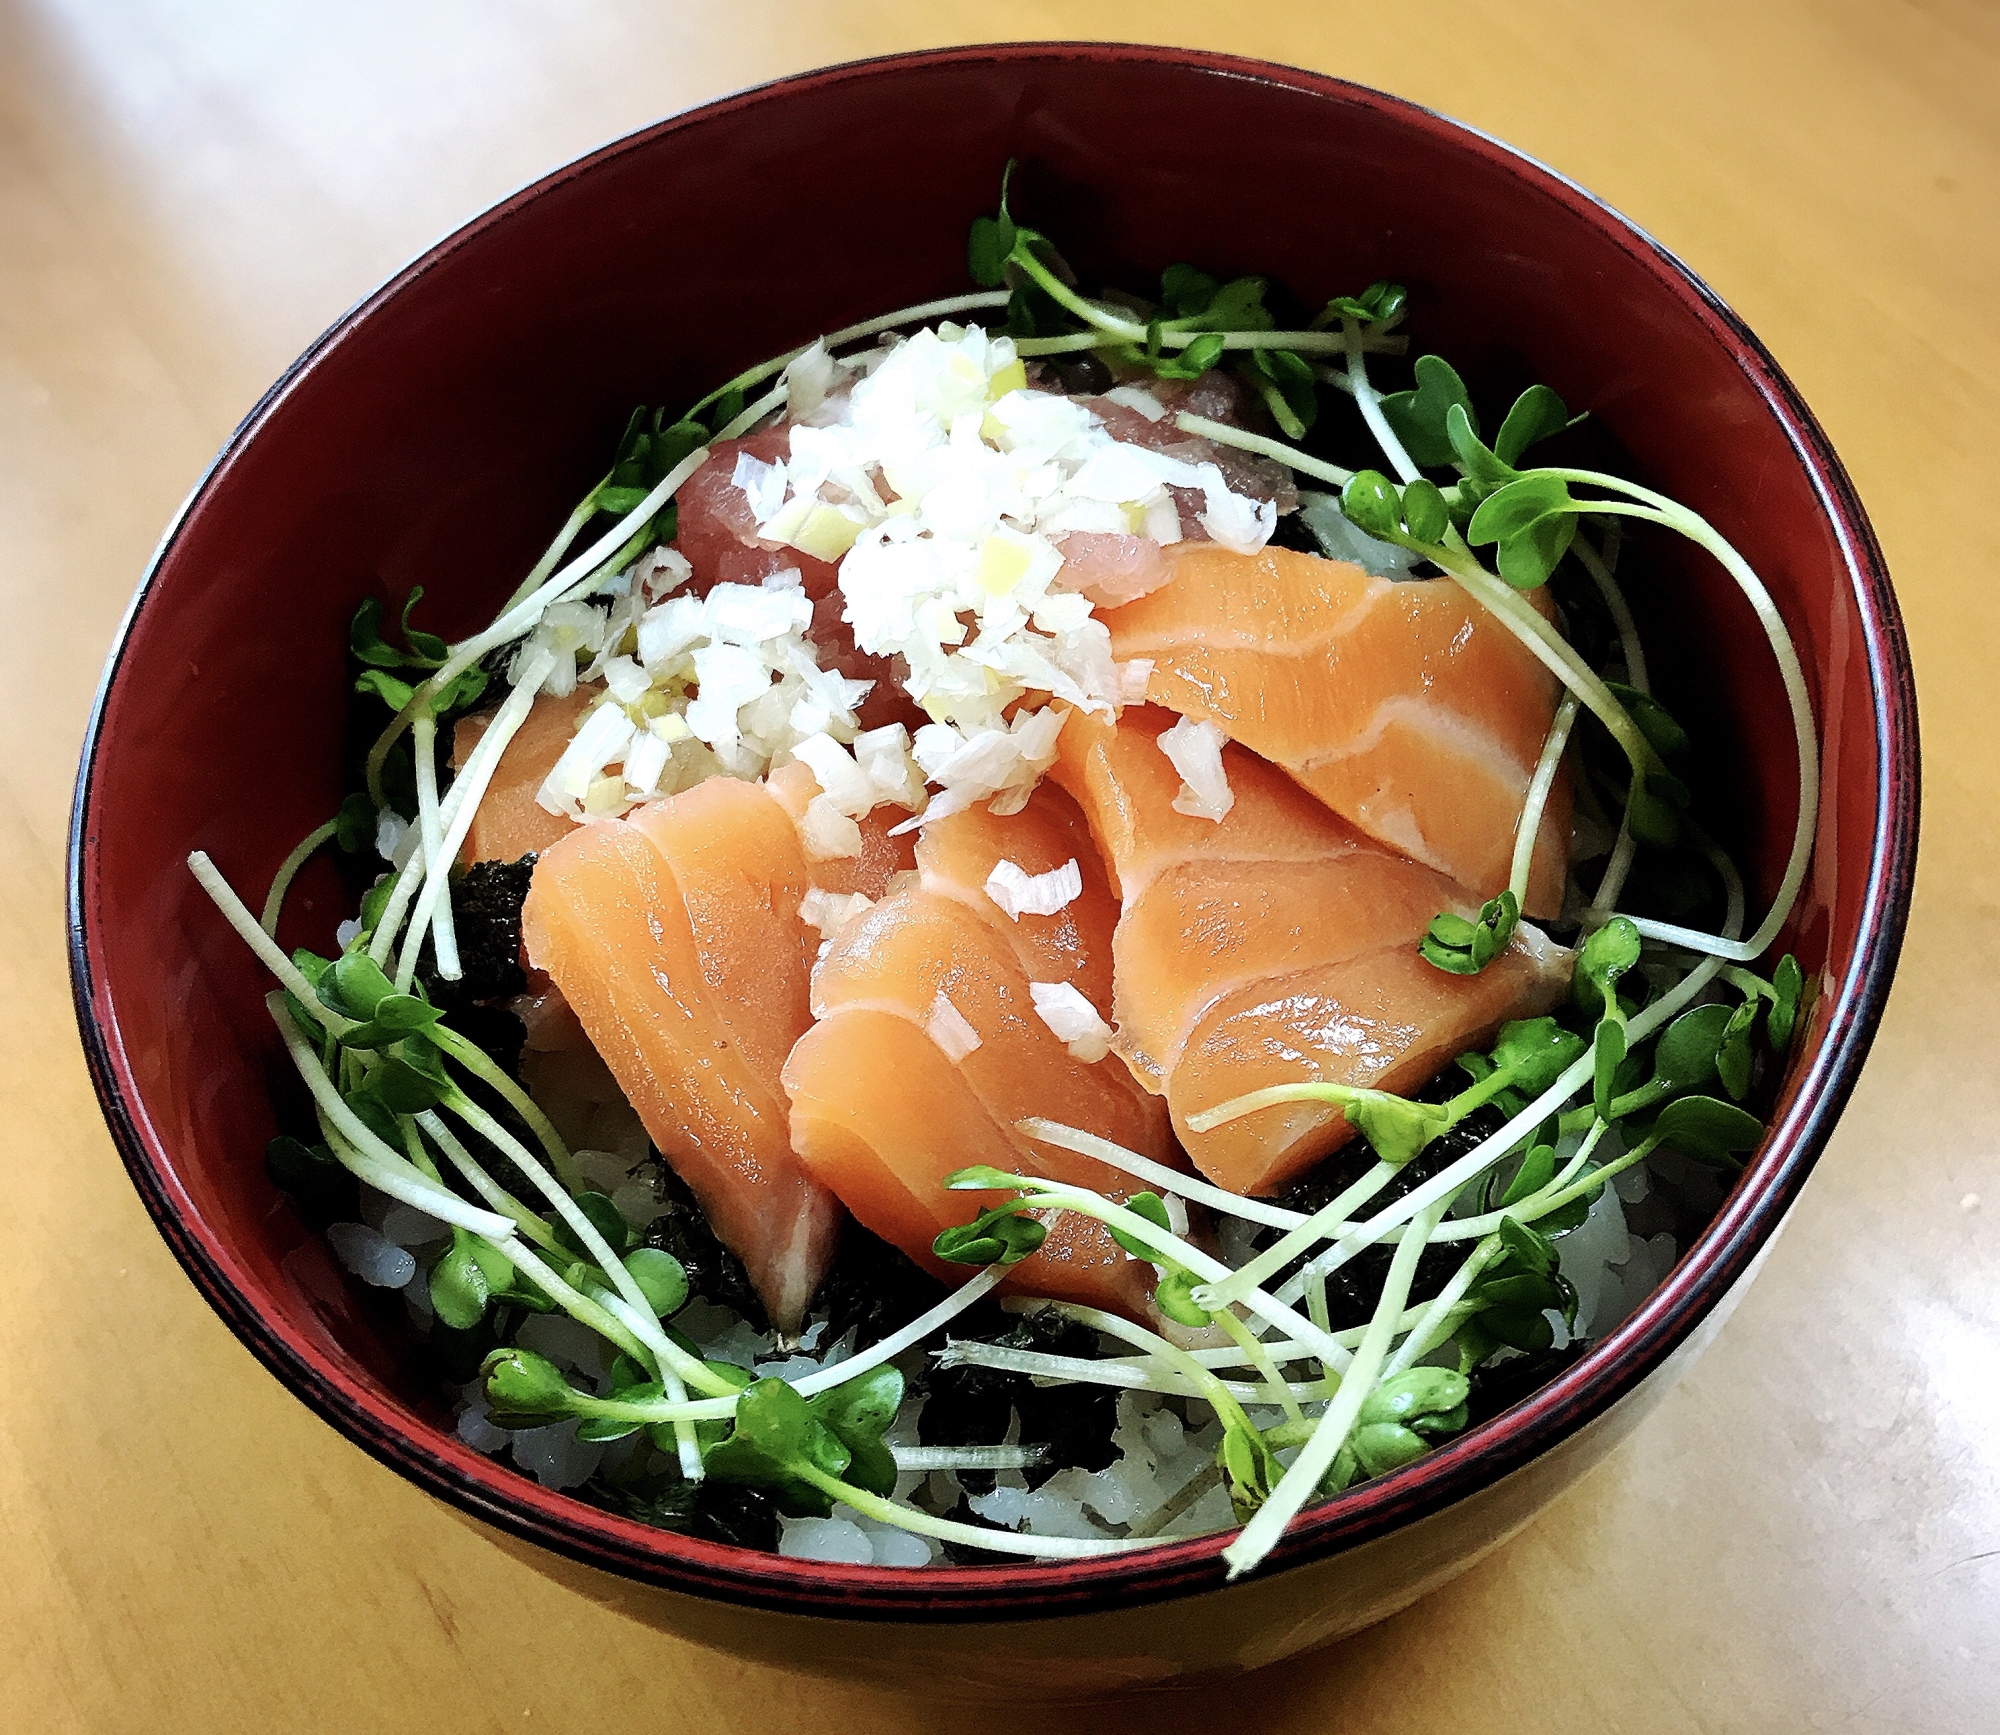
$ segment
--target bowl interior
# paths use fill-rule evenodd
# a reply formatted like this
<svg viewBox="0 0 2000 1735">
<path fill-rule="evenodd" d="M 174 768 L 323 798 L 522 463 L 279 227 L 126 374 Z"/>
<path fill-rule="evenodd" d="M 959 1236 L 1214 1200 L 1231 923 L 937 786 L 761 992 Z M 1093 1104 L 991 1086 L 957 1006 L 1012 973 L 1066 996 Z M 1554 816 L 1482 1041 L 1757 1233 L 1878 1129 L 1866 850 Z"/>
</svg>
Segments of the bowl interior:
<svg viewBox="0 0 2000 1735">
<path fill-rule="evenodd" d="M 425 586 L 427 625 L 456 633 L 483 623 L 591 481 L 635 402 L 677 406 L 763 356 L 870 313 L 965 290 L 965 225 L 993 205 L 1001 164 L 1020 156 L 1015 212 L 1059 239 L 1082 280 L 1143 288 L 1171 261 L 1268 274 L 1306 309 L 1383 276 L 1410 284 L 1414 340 L 1454 360 L 1497 421 L 1513 389 L 1540 378 L 1593 417 L 1582 444 L 1708 515 L 1764 575 L 1798 639 L 1822 722 L 1827 790 L 1814 867 L 1790 943 L 1827 984 L 1764 1151 L 1666 1296 L 1572 1376 L 1535 1426 L 1567 1427 L 1666 1353 L 1755 1249 L 1808 1166 L 1865 1042 L 1893 952 L 1914 821 L 1893 609 L 1863 521 L 1802 405 L 1729 315 L 1647 240 L 1553 175 L 1438 117 L 1334 81 L 1208 57 L 1094 47 L 959 51 L 819 73 L 693 111 L 559 172 L 455 234 L 337 326 L 274 390 L 228 446 L 163 547 L 109 670 L 80 783 L 72 890 L 80 1015 L 121 1145 L 168 1237 L 233 1327 L 323 1414 L 408 1475 L 526 1532 L 698 1590 L 757 1582 L 780 1601 L 832 1573 L 647 1532 L 538 1489 L 452 1440 L 388 1309 L 369 1305 L 266 1180 L 261 1161 L 282 1061 L 260 1003 L 266 983 L 182 866 L 202 847 L 254 904 L 286 851 L 340 799 L 344 621 L 362 596 Z M 1781 866 L 1798 785 L 1777 677 L 1751 613 L 1713 564 L 1665 546 L 1646 549 L 1641 604 L 1675 703 L 1730 772 L 1726 815 L 1761 901 Z M 1212 1545 L 1106 1566 L 923 1575 L 934 1603 L 954 1576 L 1017 1599 L 1069 1579 L 1213 1581 Z M 1495 1475 L 1546 1436 L 1516 1430 L 1505 1449 L 1477 1435 L 1391 1481 L 1444 1499 L 1451 1475 Z M 283 940 L 326 946 L 341 909 L 331 873 L 302 879 Z M 1293 1551 L 1395 1517 L 1377 1486 L 1300 1529 Z M 848 1568 L 849 1594 L 897 1602 L 896 1575 Z"/>
</svg>

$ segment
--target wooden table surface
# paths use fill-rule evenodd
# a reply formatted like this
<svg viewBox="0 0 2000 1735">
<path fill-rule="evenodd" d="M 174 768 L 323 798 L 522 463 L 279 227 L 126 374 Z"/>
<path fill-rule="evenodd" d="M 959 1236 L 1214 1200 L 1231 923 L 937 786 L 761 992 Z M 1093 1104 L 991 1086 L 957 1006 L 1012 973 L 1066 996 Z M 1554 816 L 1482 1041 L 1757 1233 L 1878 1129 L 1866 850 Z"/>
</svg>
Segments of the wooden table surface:
<svg viewBox="0 0 2000 1735">
<path fill-rule="evenodd" d="M 1718 1345 L 1631 1443 L 1498 1556 L 1374 1633 L 1217 1694 L 1037 1716 L 1050 1729 L 1446 1730 L 1964 1732 L 2000 1729 L 2000 1051 L 1988 1022 L 2000 956 L 2000 696 L 1990 611 L 2000 570 L 2000 11 L 1981 0 L 1395 4 L 968 4 L 955 0 L 526 5 L 390 0 L 311 8 L 222 0 L 6 0 L 0 7 L 0 532 L 0 688 L 24 702 L 0 737 L 0 1069 L 7 1181 L 0 1289 L 0 1725 L 41 1731 L 562 1730 L 989 1730 L 1012 1724 L 720 1661 L 578 1601 L 511 1560 L 335 1435 L 280 1389 L 208 1312 L 146 1221 L 97 1116 L 72 1024 L 61 935 L 60 858 L 77 745 L 106 646 L 161 526 L 258 392 L 327 322 L 406 258 L 507 190 L 613 135 L 730 88 L 831 60 L 989 36 L 1150 35 L 1307 64 L 1430 103 L 1525 148 L 1621 207 L 1700 271 L 1764 336 L 1827 425 L 1880 529 L 1916 647 L 1928 761 L 1922 872 L 1900 979 L 1868 1071 L 1786 1237 Z"/>
</svg>

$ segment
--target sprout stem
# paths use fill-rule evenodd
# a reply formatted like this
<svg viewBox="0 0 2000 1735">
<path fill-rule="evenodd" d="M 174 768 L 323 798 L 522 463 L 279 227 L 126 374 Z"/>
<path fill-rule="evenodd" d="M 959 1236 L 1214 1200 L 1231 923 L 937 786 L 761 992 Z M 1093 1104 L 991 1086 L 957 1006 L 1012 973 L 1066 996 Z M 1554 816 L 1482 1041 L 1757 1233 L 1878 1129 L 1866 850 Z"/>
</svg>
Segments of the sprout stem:
<svg viewBox="0 0 2000 1735">
<path fill-rule="evenodd" d="M 520 1235 L 524 1235 L 547 1250 L 567 1259 L 569 1254 L 546 1221 L 500 1186 L 434 1111 L 426 1109 L 412 1117 L 493 1210 L 511 1219 Z"/>
<path fill-rule="evenodd" d="M 391 748 L 416 715 L 443 686 L 494 649 L 530 632 L 553 603 L 584 593 L 606 575 L 599 567 L 649 524 L 653 516 L 707 460 L 710 448 L 702 445 L 681 461 L 618 523 L 528 595 L 507 606 L 486 629 L 455 646 L 444 663 L 427 677 L 374 743 L 367 763 L 367 786 L 378 807 L 386 805 L 381 784 L 382 769 Z"/>
<path fill-rule="evenodd" d="M 636 1311 L 630 1327 L 642 1337 L 657 1360 L 663 1380 L 671 1371 L 698 1389 L 718 1396 L 734 1390 L 700 1360 L 679 1347 L 662 1331 L 643 1290 L 570 1193 L 519 1140 L 463 1093 L 455 1090 L 444 1098 L 442 1106 L 465 1122 L 509 1158 L 548 1200 L 624 1300 Z"/>
<path fill-rule="evenodd" d="M 1006 1268 L 996 1265 L 985 1269 L 918 1318 L 854 1356 L 792 1382 L 800 1394 L 808 1396 L 839 1386 L 889 1361 L 928 1336 L 988 1294 L 1007 1274 Z"/>
<path fill-rule="evenodd" d="M 1208 1399 L 1217 1385 L 1237 1403 L 1271 1401 L 1275 1388 L 1270 1382 L 1230 1381 L 1211 1375 L 1210 1380 L 1198 1382 L 1190 1372 L 1170 1368 L 1154 1358 L 1072 1357 L 968 1340 L 952 1340 L 936 1356 L 939 1367 L 975 1366 L 1046 1379 Z M 1285 1383 L 1280 1379 L 1289 1400 L 1320 1400 L 1328 1394 L 1323 1381 Z"/>
<path fill-rule="evenodd" d="M 1547 805 L 1580 704 L 1574 692 L 1565 692 L 1529 783 L 1517 832 L 1510 867 L 1509 885 L 1518 906 L 1525 909 L 1535 850 Z"/>
<path fill-rule="evenodd" d="M 553 542 L 503 605 L 502 614 L 539 589 L 581 531 L 599 511 L 596 501 L 597 492 L 610 478 L 608 474 L 573 511 Z"/>
<path fill-rule="evenodd" d="M 1351 1209 L 1371 1199 L 1392 1181 L 1398 1171 L 1395 1165 L 1378 1162 L 1341 1193 L 1254 1258 L 1219 1281 L 1196 1291 L 1193 1297 L 1199 1306 L 1212 1309 L 1231 1305 L 1303 1253 L 1310 1250 L 1345 1221 Z M 1240 1099 L 1245 1113 L 1255 1098 Z M 1258 1092 L 1254 1097 L 1268 1097 L 1270 1092 Z M 1301 1087 L 1275 1087 L 1282 1091 Z"/>
<path fill-rule="evenodd" d="M 1404 483 L 1416 480 L 1420 474 L 1400 440 L 1389 426 L 1380 406 L 1381 397 L 1369 380 L 1363 358 L 1364 348 L 1359 323 L 1351 317 L 1342 318 L 1342 346 L 1347 358 L 1347 387 L 1386 458 Z"/>
<path fill-rule="evenodd" d="M 781 379 L 769 392 L 748 404 L 718 432 L 716 439 L 720 441 L 737 439 L 746 434 L 769 414 L 783 407 L 787 400 L 789 386 Z"/>
<path fill-rule="evenodd" d="M 1145 1181 L 1162 1191 L 1234 1216 L 1272 1226 L 1291 1227 L 1306 1220 L 1304 1214 L 1277 1205 L 1235 1194 L 1131 1151 L 1103 1137 L 1039 1117 L 1026 1117 L 1016 1122 L 1016 1128 L 1030 1139 L 1088 1157 Z"/>
<path fill-rule="evenodd" d="M 553 664 L 553 653 L 545 650 L 530 656 L 519 680 L 472 752 L 453 785 L 454 806 L 435 855 L 429 860 L 398 961 L 395 982 L 398 993 L 406 993 L 414 977 L 422 936 L 441 900 L 448 900 L 451 867 L 469 834 L 473 819 L 509 743 L 526 720 L 541 685 Z M 369 950 L 382 963 L 394 941 L 395 894 L 402 892 L 407 881 L 400 878 Z"/>
<path fill-rule="evenodd" d="M 1418 1221 L 1419 1233 L 1408 1237 L 1398 1246 L 1366 1335 L 1319 1422 L 1276 1488 L 1223 1553 L 1232 1580 L 1256 1565 L 1271 1551 L 1290 1522 L 1319 1488 L 1353 1427 L 1363 1403 L 1374 1389 L 1429 1234 L 1445 1207 L 1441 1201 L 1426 1208 Z"/>
<path fill-rule="evenodd" d="M 327 1030 L 336 1034 L 350 1027 L 352 1022 L 323 1005 L 315 989 L 249 911 L 203 850 L 196 850 L 187 857 L 188 868 L 228 922 L 264 964 Z"/>
<path fill-rule="evenodd" d="M 1344 487 L 1354 473 L 1339 466 L 1308 455 L 1280 441 L 1206 418 L 1184 412 L 1176 415 L 1176 426 L 1183 431 L 1208 439 L 1212 442 L 1271 458 L 1297 473 L 1308 475 L 1337 487 Z"/>
<path fill-rule="evenodd" d="M 436 769 L 436 717 L 428 706 L 419 709 L 412 723 L 412 742 L 418 809 L 420 852 L 426 862 L 427 872 L 435 873 L 441 856 L 442 839 Z M 457 981 L 462 975 L 449 897 L 436 902 L 430 923 L 436 969 L 442 980 Z"/>
<path fill-rule="evenodd" d="M 990 1529 L 939 1517 L 868 1492 L 832 1476 L 801 1459 L 790 1466 L 793 1472 L 832 1498 L 877 1521 L 943 1541 L 997 1552 L 1049 1559 L 1071 1559 L 1091 1557 L 1153 1545 L 1156 1539 L 1124 1538 L 1072 1538 L 1031 1536 L 1001 1529 Z"/>
<path fill-rule="evenodd" d="M 372 1187 L 439 1219 L 493 1239 L 512 1235 L 514 1225 L 505 1217 L 474 1207 L 423 1174 L 370 1130 L 341 1097 L 312 1047 L 293 1020 L 283 993 L 268 994 L 265 1002 L 292 1059 L 323 1117 L 340 1133 L 348 1151 L 334 1145 L 336 1157 Z"/>
<path fill-rule="evenodd" d="M 338 833 L 338 820 L 331 820 L 310 832 L 280 865 L 269 888 L 262 913 L 261 926 L 266 935 L 275 940 L 279 920 L 286 895 L 293 879 L 304 863 L 318 849 Z"/>
</svg>

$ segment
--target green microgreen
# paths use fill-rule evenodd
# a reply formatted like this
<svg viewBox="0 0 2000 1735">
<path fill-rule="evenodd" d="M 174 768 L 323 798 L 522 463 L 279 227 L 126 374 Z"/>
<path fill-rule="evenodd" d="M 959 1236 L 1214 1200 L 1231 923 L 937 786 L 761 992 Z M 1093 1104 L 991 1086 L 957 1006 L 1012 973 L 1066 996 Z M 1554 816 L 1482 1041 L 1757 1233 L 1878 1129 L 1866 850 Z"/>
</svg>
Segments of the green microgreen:
<svg viewBox="0 0 2000 1735">
<path fill-rule="evenodd" d="M 1467 388 L 1458 373 L 1440 356 L 1428 354 L 1417 357 L 1413 370 L 1417 384 L 1413 389 L 1384 396 L 1379 407 L 1413 463 L 1423 468 L 1450 464 L 1454 455 L 1447 429 L 1448 416 L 1455 406 L 1462 411 L 1476 434 L 1477 421 Z"/>
<path fill-rule="evenodd" d="M 1626 1058 L 1628 1013 L 1617 991 L 1616 982 L 1638 964 L 1642 949 L 1641 935 L 1628 919 L 1617 916 L 1587 938 L 1578 955 L 1572 979 L 1572 998 L 1579 1010 L 1597 1020 L 1592 1042 L 1594 1058 L 1593 1105 L 1597 1117 L 1609 1119 L 1617 1071 Z"/>
<path fill-rule="evenodd" d="M 1663 1144 L 1695 1160 L 1716 1167 L 1735 1167 L 1737 1158 L 1755 1148 L 1763 1133 L 1762 1123 L 1740 1107 L 1709 1096 L 1687 1095 L 1669 1103 L 1645 1133 L 1648 1144 Z"/>
<path fill-rule="evenodd" d="M 335 837 L 339 848 L 347 854 L 359 854 L 374 847 L 378 828 L 378 811 L 372 799 L 364 791 L 347 795 L 335 817 Z"/>
<path fill-rule="evenodd" d="M 1435 967 L 1452 974 L 1469 975 L 1478 973 L 1505 949 L 1519 923 L 1519 903 L 1510 889 L 1484 904 L 1476 917 L 1470 920 L 1447 910 L 1434 917 L 1419 945 L 1420 954 Z"/>
<path fill-rule="evenodd" d="M 1400 318 L 1405 308 L 1407 295 L 1403 286 L 1380 280 L 1370 284 L 1359 296 L 1335 296 L 1312 322 L 1312 329 L 1322 329 L 1344 319 L 1352 319 L 1363 325 L 1390 325 Z"/>
<path fill-rule="evenodd" d="M 955 1225 L 937 1234 L 931 1251 L 946 1262 L 973 1265 L 1011 1265 L 1037 1251 L 1046 1239 L 1045 1226 L 1029 1213 L 1031 1207 L 1021 1201 L 989 1207 L 967 1224 Z"/>
<path fill-rule="evenodd" d="M 1510 408 L 1494 440 L 1492 451 L 1501 464 L 1514 465 L 1527 447 L 1553 435 L 1571 424 L 1572 420 L 1562 398 L 1545 385 L 1535 384 L 1522 393 Z M 1455 453 L 1440 461 L 1448 462 Z"/>
<path fill-rule="evenodd" d="M 1500 576 L 1517 589 L 1530 591 L 1545 583 L 1575 537 L 1580 504 L 1573 499 L 1565 482 L 1546 472 L 1534 472 L 1509 482 L 1485 498 L 1473 514 L 1465 535 L 1472 547 L 1498 543 L 1497 566 Z"/>
<path fill-rule="evenodd" d="M 1689 738 L 1682 727 L 1656 698 L 1622 682 L 1607 679 L 1604 684 L 1625 709 L 1644 736 L 1664 761 L 1675 762 L 1684 757 L 1689 749 Z"/>
<path fill-rule="evenodd" d="M 1767 1034 L 1773 1050 L 1782 1055 L 1789 1051 L 1797 1020 L 1806 1003 L 1806 980 L 1796 957 L 1788 952 L 1780 961 L 1773 974 L 1774 1001 L 1767 1018 Z"/>
<path fill-rule="evenodd" d="M 381 600 L 372 596 L 363 599 L 351 620 L 349 631 L 349 651 L 361 663 L 377 669 L 407 668 L 427 671 L 441 666 L 448 657 L 448 645 L 436 635 L 414 629 L 409 616 L 424 594 L 422 585 L 411 589 L 399 617 L 405 644 L 400 648 L 386 641 L 381 634 L 383 611 Z"/>
</svg>

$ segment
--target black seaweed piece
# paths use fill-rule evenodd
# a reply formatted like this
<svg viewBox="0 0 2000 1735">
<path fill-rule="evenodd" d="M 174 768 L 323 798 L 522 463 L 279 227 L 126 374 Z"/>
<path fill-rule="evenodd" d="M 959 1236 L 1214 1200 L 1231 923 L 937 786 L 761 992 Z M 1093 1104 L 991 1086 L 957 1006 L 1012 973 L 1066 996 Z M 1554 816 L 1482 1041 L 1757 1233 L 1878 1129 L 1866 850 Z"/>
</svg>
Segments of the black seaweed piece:
<svg viewBox="0 0 2000 1735">
<path fill-rule="evenodd" d="M 1116 1424 L 1116 1388 L 1080 1383 L 1039 1385 L 1025 1376 L 1017 1376 L 1022 1382 L 1014 1397 L 1022 1442 L 1047 1446 L 1044 1459 L 1024 1473 L 1030 1487 L 1037 1487 L 1066 1466 L 1094 1472 L 1108 1467 L 1118 1456 L 1112 1437 Z M 1015 1317 L 1013 1328 L 995 1341 L 1007 1346 L 1087 1359 L 1097 1354 L 1096 1334 L 1088 1327 L 1048 1310 Z"/>
<path fill-rule="evenodd" d="M 1084 355 L 1073 361 L 1053 363 L 1053 369 L 1064 393 L 1074 395 L 1098 395 L 1110 390 L 1116 382 L 1111 369 L 1099 357 Z"/>
<path fill-rule="evenodd" d="M 1470 1376 L 1471 1389 L 1468 1399 L 1468 1428 L 1481 1424 L 1503 1413 L 1561 1374 L 1585 1353 L 1588 1343 L 1574 1342 L 1564 1347 L 1508 1357 L 1475 1369 Z"/>
<path fill-rule="evenodd" d="M 1269 539 L 1269 545 L 1320 557 L 1325 552 L 1319 540 L 1307 525 L 1299 512 L 1293 511 L 1279 516 Z"/>
<path fill-rule="evenodd" d="M 481 861 L 456 878 L 450 893 L 463 974 L 456 982 L 438 977 L 430 941 L 426 939 L 419 958 L 418 975 L 431 999 L 456 1021 L 461 1010 L 478 1002 L 508 999 L 525 991 L 528 984 L 521 963 L 521 915 L 536 858 L 532 853 L 512 862 Z"/>
<path fill-rule="evenodd" d="M 947 1562 L 957 1566 L 995 1566 L 1009 1564 L 1011 1557 L 1005 1554 L 951 1541 L 944 1541 L 942 1546 Z M 945 1516 L 953 1522 L 978 1526 L 986 1522 L 971 1508 L 963 1496 Z M 960 1472 L 962 1482 L 966 1473 Z"/>
<path fill-rule="evenodd" d="M 833 1262 L 815 1294 L 807 1315 L 808 1322 L 825 1321 L 822 1346 L 838 1342 L 849 1330 L 857 1331 L 856 1349 L 864 1349 L 906 1325 L 942 1300 L 948 1290 L 900 1251 L 852 1220 L 844 1225 Z"/>
<path fill-rule="evenodd" d="M 520 1063 L 526 1040 L 526 1025 L 507 1007 L 470 1003 L 449 1012 L 448 1027 L 480 1050 L 511 1078 L 520 1082 Z"/>
<path fill-rule="evenodd" d="M 1391 1245 L 1378 1245 L 1365 1250 L 1330 1275 L 1327 1281 L 1328 1323 L 1335 1332 L 1365 1324 L 1372 1316 L 1394 1254 Z M 1407 1164 L 1368 1206 L 1369 1215 L 1446 1168 L 1503 1125 L 1506 1117 L 1496 1105 L 1476 1110 Z M 1322 1208 L 1375 1164 L 1373 1152 L 1358 1137 L 1333 1155 L 1281 1197 L 1280 1204 L 1307 1214 Z M 1413 1303 L 1433 1297 L 1462 1263 L 1467 1249 L 1444 1243 L 1429 1246 L 1419 1260 L 1410 1295 Z M 1418 1094 L 1418 1100 L 1444 1101 L 1463 1088 L 1464 1078 L 1447 1071 Z M 1281 1230 L 1261 1230 L 1254 1243 L 1260 1250 L 1278 1240 Z M 1283 1281 L 1282 1273 L 1269 1281 L 1272 1288 Z"/>
<path fill-rule="evenodd" d="M 666 1210 L 646 1231 L 645 1244 L 671 1253 L 686 1271 L 690 1293 L 733 1310 L 760 1333 L 770 1330 L 769 1319 L 740 1259 L 720 1243 L 695 1197 L 672 1168 L 656 1151 L 654 1156 L 655 1182 Z"/>
<path fill-rule="evenodd" d="M 708 1478 L 692 1483 L 669 1471 L 624 1485 L 596 1476 L 575 1492 L 589 1503 L 657 1528 L 709 1541 L 769 1552 L 777 1550 L 781 1532 L 778 1511 L 769 1496 L 761 1491 Z"/>
<path fill-rule="evenodd" d="M 979 1367 L 932 1369 L 925 1378 L 927 1400 L 918 1418 L 920 1443 L 935 1446 L 991 1445 L 1005 1437 L 1011 1410 L 1020 1416 L 1020 1441 L 1047 1447 L 1044 1458 L 1024 1474 L 1030 1487 L 1038 1487 L 1063 1468 L 1102 1470 L 1115 1461 L 1116 1388 L 1078 1383 L 1040 1386 L 1026 1375 Z M 995 1309 L 969 1311 L 963 1335 L 1007 1347 L 1089 1359 L 1097 1354 L 1097 1335 L 1087 1327 L 1051 1311 L 1009 1316 Z M 973 1493 L 988 1493 L 994 1484 L 992 1472 L 957 1471 L 960 1484 Z"/>
<path fill-rule="evenodd" d="M 926 1400 L 917 1420 L 920 1444 L 947 1447 L 996 1444 L 1004 1438 L 1013 1408 L 1015 1389 L 1028 1383 L 1022 1376 L 986 1367 L 929 1368 L 924 1377 Z M 965 1470 L 956 1472 L 960 1484 L 971 1493 L 985 1494 L 995 1486 L 993 1471 Z"/>
</svg>

